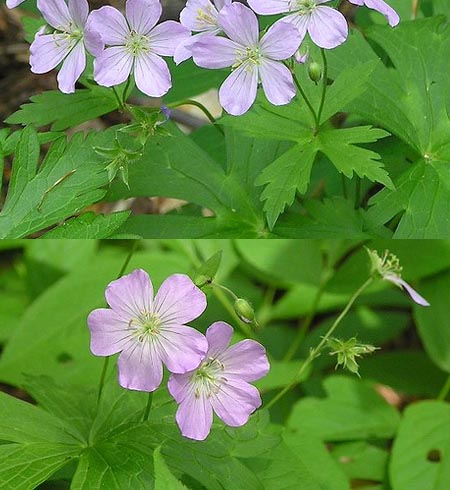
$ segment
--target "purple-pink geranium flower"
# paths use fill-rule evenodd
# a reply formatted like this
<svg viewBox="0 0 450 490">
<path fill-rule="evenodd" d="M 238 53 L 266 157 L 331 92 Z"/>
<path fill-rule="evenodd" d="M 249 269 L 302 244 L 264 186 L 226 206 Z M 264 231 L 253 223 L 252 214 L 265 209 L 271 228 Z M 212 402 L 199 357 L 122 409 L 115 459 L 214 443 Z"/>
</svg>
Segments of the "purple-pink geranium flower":
<svg viewBox="0 0 450 490">
<path fill-rule="evenodd" d="M 204 440 L 209 434 L 213 419 L 213 411 L 226 424 L 233 427 L 238 427 L 243 425 L 248 421 L 249 417 L 261 404 L 261 399 L 258 391 L 250 382 L 258 380 L 267 374 L 270 368 L 264 347 L 254 340 L 245 340 L 229 347 L 233 328 L 225 322 L 216 322 L 211 325 L 206 332 L 209 348 L 203 361 L 197 369 L 189 373 L 171 375 L 168 384 L 169 391 L 179 405 L 176 415 L 176 419 L 183 436 L 197 440 Z"/>
<path fill-rule="evenodd" d="M 337 10 L 321 4 L 327 3 L 332 0 L 248 0 L 250 7 L 257 13 L 263 15 L 270 15 L 284 13 L 288 14 L 280 21 L 293 23 L 300 32 L 302 42 L 308 31 L 313 42 L 320 47 L 327 49 L 331 49 L 341 44 L 347 39 L 348 33 L 348 26 L 345 17 Z"/>
<path fill-rule="evenodd" d="M 99 47 L 99 41 L 94 34 L 86 34 L 85 29 L 89 11 L 87 0 L 68 0 L 68 4 L 63 0 L 38 0 L 37 5 L 45 20 L 56 31 L 50 34 L 45 34 L 45 28 L 39 30 L 30 48 L 30 59 L 31 71 L 38 74 L 47 73 L 58 65 L 63 62 L 57 77 L 59 89 L 66 94 L 74 92 L 76 82 L 86 67 L 86 52 L 85 47 L 91 52 L 95 52 Z"/>
<path fill-rule="evenodd" d="M 377 11 L 384 15 L 387 19 L 389 23 L 392 27 L 397 26 L 400 20 L 399 16 L 395 10 L 391 7 L 383 0 L 349 0 L 349 2 L 355 5 L 362 6 L 364 5 L 369 8 Z"/>
<path fill-rule="evenodd" d="M 195 36 L 191 37 L 180 43 L 175 52 L 174 61 L 178 64 L 192 56 L 192 45 L 199 40 L 198 36 L 209 33 L 215 35 L 221 33 L 221 28 L 218 22 L 218 13 L 223 7 L 231 4 L 231 0 L 197 0 L 188 0 L 185 7 L 180 14 L 180 22 L 191 31 L 199 33 Z"/>
<path fill-rule="evenodd" d="M 153 97 L 159 97 L 167 93 L 171 86 L 171 76 L 167 65 L 161 56 L 173 56 L 177 45 L 189 36 L 189 30 L 176 21 L 168 21 L 156 25 L 163 11 L 159 0 L 126 0 L 126 18 L 116 9 L 110 6 L 105 6 L 91 13 L 88 27 L 99 34 L 105 48 L 96 58 L 94 62 L 94 79 L 101 85 L 109 87 L 121 84 L 133 73 L 138 88 L 144 93 Z"/>
<path fill-rule="evenodd" d="M 120 352 L 118 363 L 120 385 L 129 389 L 153 392 L 160 385 L 163 375 L 163 363 L 172 373 L 184 373 L 196 368 L 204 358 L 209 344 L 203 334 L 185 324 L 200 316 L 206 307 L 206 299 L 204 294 L 187 275 L 176 274 L 169 277 L 163 282 L 155 297 L 153 297 L 153 288 L 150 278 L 144 270 L 139 269 L 110 283 L 104 293 L 110 309 L 102 308 L 94 310 L 88 317 L 88 324 L 91 334 L 91 350 L 94 355 L 107 356 Z"/>
<path fill-rule="evenodd" d="M 219 91 L 219 99 L 222 106 L 227 112 L 233 115 L 240 115 L 248 111 L 256 97 L 259 79 L 267 98 L 273 105 L 281 105 L 289 103 L 296 93 L 291 72 L 281 61 L 291 57 L 299 47 L 300 39 L 298 31 L 291 25 L 287 23 L 277 23 L 268 29 L 267 33 L 259 41 L 259 30 L 257 17 L 250 9 L 239 3 L 234 3 L 223 8 L 218 15 L 220 26 L 228 38 L 204 34 L 192 47 L 194 62 L 199 66 L 212 69 L 232 67 L 232 72 L 223 83 Z"/>
</svg>

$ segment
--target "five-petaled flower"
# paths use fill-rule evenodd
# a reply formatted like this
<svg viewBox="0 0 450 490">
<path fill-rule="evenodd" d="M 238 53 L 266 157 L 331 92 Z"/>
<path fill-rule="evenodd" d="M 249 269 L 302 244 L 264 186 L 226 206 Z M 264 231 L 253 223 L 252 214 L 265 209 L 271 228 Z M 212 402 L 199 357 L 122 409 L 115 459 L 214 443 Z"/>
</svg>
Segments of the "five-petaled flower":
<svg viewBox="0 0 450 490">
<path fill-rule="evenodd" d="M 402 268 L 397 257 L 387 251 L 384 252 L 383 256 L 379 256 L 376 251 L 366 248 L 371 262 L 371 274 L 380 276 L 381 278 L 394 284 L 402 289 L 406 290 L 414 302 L 422 306 L 430 306 L 430 304 L 405 281 L 401 277 Z"/>
<path fill-rule="evenodd" d="M 279 22 L 289 22 L 297 27 L 301 35 L 300 43 L 302 42 L 308 32 L 313 42 L 318 46 L 327 49 L 332 49 L 343 43 L 347 39 L 348 33 L 348 28 L 346 19 L 339 11 L 330 7 L 321 5 L 331 0 L 248 0 L 250 7 L 257 13 L 263 15 L 270 15 L 283 13 L 288 14 L 279 21 L 274 24 L 275 25 Z"/>
<path fill-rule="evenodd" d="M 196 330 L 185 325 L 202 314 L 206 307 L 206 298 L 203 292 L 197 288 L 188 276 L 181 274 L 175 274 L 164 280 L 154 299 L 151 280 L 145 271 L 139 269 L 110 283 L 104 293 L 110 309 L 102 308 L 94 310 L 88 317 L 88 325 L 91 332 L 91 350 L 94 355 L 107 356 L 120 352 L 118 363 L 120 385 L 129 389 L 153 392 L 160 385 L 163 375 L 163 362 L 172 373 L 183 373 L 195 369 L 204 358 L 208 345 L 205 336 Z"/>
<path fill-rule="evenodd" d="M 291 57 L 298 49 L 300 42 L 299 32 L 291 24 L 278 22 L 268 29 L 265 35 L 259 41 L 259 30 L 257 17 L 250 9 L 239 3 L 234 3 L 223 8 L 218 15 L 220 27 L 229 38 L 210 35 L 204 35 L 192 48 L 194 62 L 199 66 L 212 69 L 232 67 L 232 72 L 219 89 L 219 99 L 222 106 L 227 112 L 233 115 L 240 115 L 248 111 L 256 97 L 258 83 L 260 79 L 267 99 L 274 105 L 281 105 L 289 103 L 296 93 L 291 72 L 281 61 Z"/>
<path fill-rule="evenodd" d="M 355 5 L 362 6 L 364 5 L 369 8 L 377 11 L 384 15 L 387 19 L 389 23 L 392 27 L 396 26 L 400 20 L 399 16 L 395 10 L 391 7 L 383 0 L 349 0 L 349 2 Z"/>
<path fill-rule="evenodd" d="M 197 369 L 188 373 L 171 375 L 168 384 L 169 391 L 179 405 L 176 415 L 176 419 L 183 436 L 197 440 L 204 440 L 209 433 L 212 424 L 214 411 L 225 424 L 234 427 L 242 426 L 248 421 L 249 417 L 261 404 L 261 400 L 258 390 L 248 382 L 256 381 L 266 375 L 270 368 L 264 347 L 254 340 L 244 340 L 230 347 L 229 345 L 233 331 L 232 327 L 224 322 L 215 322 L 208 328 L 206 335 L 209 345 L 208 351 L 203 361 Z"/>
<path fill-rule="evenodd" d="M 85 28 L 89 12 L 87 0 L 68 0 L 68 4 L 63 0 L 38 0 L 37 5 L 44 18 L 56 32 L 45 34 L 45 27 L 39 30 L 30 48 L 30 59 L 31 71 L 38 74 L 47 73 L 63 61 L 62 66 L 57 76 L 59 89 L 65 93 L 71 93 L 75 91 L 75 83 L 85 69 L 86 63 L 86 52 L 85 47 L 92 53 L 97 52 L 100 47 L 100 41 L 94 33 L 87 33 Z"/>
<path fill-rule="evenodd" d="M 176 21 L 166 21 L 160 24 L 156 25 L 162 13 L 162 8 L 159 0 L 126 0 L 126 18 L 116 9 L 110 6 L 105 6 L 91 13 L 89 21 L 89 28 L 99 34 L 105 48 L 102 52 L 98 54 L 94 62 L 94 79 L 101 85 L 109 87 L 117 85 L 127 80 L 133 71 L 137 87 L 144 93 L 153 97 L 159 97 L 167 93 L 171 86 L 171 77 L 167 64 L 160 56 L 173 56 L 178 44 L 190 36 L 188 29 Z"/>
</svg>

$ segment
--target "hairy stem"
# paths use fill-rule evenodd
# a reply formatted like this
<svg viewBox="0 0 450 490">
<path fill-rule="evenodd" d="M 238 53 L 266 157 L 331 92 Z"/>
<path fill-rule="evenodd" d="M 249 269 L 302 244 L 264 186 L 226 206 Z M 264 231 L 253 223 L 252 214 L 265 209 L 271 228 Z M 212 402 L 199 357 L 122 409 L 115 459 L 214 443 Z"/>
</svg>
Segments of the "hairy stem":
<svg viewBox="0 0 450 490">
<path fill-rule="evenodd" d="M 143 417 L 142 422 L 146 422 L 148 419 L 150 411 L 152 405 L 153 397 L 153 392 L 149 392 L 148 395 L 147 403 L 145 409 Z"/>
<path fill-rule="evenodd" d="M 317 128 L 318 122 L 318 118 L 316 112 L 308 98 L 297 77 L 294 71 L 292 70 L 291 70 L 294 82 L 296 86 L 298 91 L 304 100 L 312 115 L 314 119 Z"/>
<path fill-rule="evenodd" d="M 212 115 L 210 112 L 204 105 L 197 101 L 191 99 L 186 99 L 176 103 L 168 104 L 167 108 L 174 108 L 179 107 L 185 105 L 189 105 L 194 106 L 201 110 L 204 114 L 215 127 L 223 134 L 224 134 L 224 132 L 222 128 L 218 125 L 217 121 Z"/>
<path fill-rule="evenodd" d="M 325 51 L 322 47 L 321 53 L 323 65 L 322 86 L 322 90 L 320 103 L 317 115 L 316 123 L 316 127 L 315 131 L 318 132 L 320 124 L 320 121 L 325 101 L 328 83 L 328 62 L 326 56 Z"/>
</svg>

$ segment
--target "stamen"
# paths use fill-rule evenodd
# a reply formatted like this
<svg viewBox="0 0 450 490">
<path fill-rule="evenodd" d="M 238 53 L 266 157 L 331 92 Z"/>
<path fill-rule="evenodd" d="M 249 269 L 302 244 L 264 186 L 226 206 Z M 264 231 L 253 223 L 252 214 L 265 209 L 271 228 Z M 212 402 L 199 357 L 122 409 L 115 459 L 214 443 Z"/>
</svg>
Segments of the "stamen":
<svg viewBox="0 0 450 490">
<path fill-rule="evenodd" d="M 137 57 L 142 53 L 148 52 L 149 48 L 149 40 L 147 36 L 139 34 L 132 30 L 129 35 L 125 43 L 125 48 L 132 56 Z"/>
</svg>

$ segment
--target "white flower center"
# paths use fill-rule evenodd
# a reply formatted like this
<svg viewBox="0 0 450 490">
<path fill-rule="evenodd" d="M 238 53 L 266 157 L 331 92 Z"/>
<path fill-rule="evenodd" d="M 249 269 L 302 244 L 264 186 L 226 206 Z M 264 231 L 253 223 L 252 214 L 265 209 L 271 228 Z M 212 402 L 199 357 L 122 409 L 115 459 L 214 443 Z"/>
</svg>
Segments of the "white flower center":
<svg viewBox="0 0 450 490">
<path fill-rule="evenodd" d="M 300 15 L 307 15 L 312 13 L 313 11 L 317 6 L 315 0 L 291 0 L 290 3 L 290 11 L 294 11 L 298 13 Z"/>
<path fill-rule="evenodd" d="M 195 397 L 198 398 L 203 394 L 208 398 L 220 392 L 222 382 L 224 381 L 222 374 L 224 370 L 224 365 L 218 360 L 214 358 L 208 358 L 202 362 L 200 366 L 192 376 L 191 381 L 194 386 Z"/>
<path fill-rule="evenodd" d="M 137 338 L 139 342 L 149 341 L 156 337 L 160 333 L 162 322 L 158 315 L 146 311 L 141 313 L 141 315 L 137 318 L 129 320 L 129 328 L 133 330 L 132 335 Z"/>
<path fill-rule="evenodd" d="M 128 36 L 125 42 L 125 48 L 129 54 L 130 54 L 134 57 L 139 57 L 143 53 L 148 52 L 149 48 L 149 40 L 147 36 L 138 33 L 132 30 Z"/>
<path fill-rule="evenodd" d="M 246 64 L 248 70 L 252 70 L 256 64 L 256 66 L 261 64 L 262 55 L 258 46 L 254 47 L 245 47 L 245 50 L 236 50 L 236 61 L 232 66 L 232 70 L 234 70 L 243 64 Z"/>
</svg>

